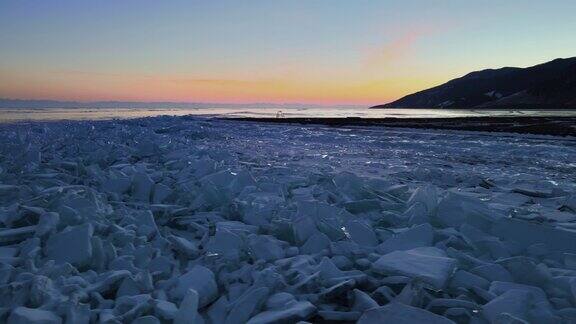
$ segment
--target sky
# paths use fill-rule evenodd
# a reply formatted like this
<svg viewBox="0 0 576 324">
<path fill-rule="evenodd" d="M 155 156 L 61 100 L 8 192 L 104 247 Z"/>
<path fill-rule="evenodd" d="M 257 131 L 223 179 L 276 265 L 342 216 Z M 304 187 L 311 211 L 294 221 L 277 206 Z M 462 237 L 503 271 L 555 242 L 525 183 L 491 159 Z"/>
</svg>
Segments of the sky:
<svg viewBox="0 0 576 324">
<path fill-rule="evenodd" d="M 7 98 L 94 101 L 98 100 L 245 103 L 256 102 L 372 105 L 388 102 L 410 93 L 437 85 L 475 70 L 508 66 L 526 67 L 561 57 L 576 57 L 576 0 L 485 0 L 481 1 L 461 0 L 242 0 L 121 0 L 0 0 L 0 97 Z"/>
</svg>

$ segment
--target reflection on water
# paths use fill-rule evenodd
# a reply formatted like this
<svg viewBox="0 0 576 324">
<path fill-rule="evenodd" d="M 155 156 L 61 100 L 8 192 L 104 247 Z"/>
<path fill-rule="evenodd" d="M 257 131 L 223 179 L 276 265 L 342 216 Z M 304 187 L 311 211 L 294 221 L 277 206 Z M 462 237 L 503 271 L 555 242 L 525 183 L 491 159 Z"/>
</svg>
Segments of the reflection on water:
<svg viewBox="0 0 576 324">
<path fill-rule="evenodd" d="M 277 117 L 278 108 L 237 108 L 204 108 L 170 109 L 156 108 L 152 107 L 145 109 L 140 108 L 132 109 L 99 108 L 27 109 L 0 109 L 0 122 L 32 120 L 92 120 L 133 118 L 166 115 L 178 116 L 187 115 L 196 115 L 220 117 Z M 282 115 L 286 117 L 347 117 L 380 118 L 387 117 L 402 118 L 419 117 L 424 118 L 457 117 L 502 116 L 576 116 L 576 111 L 558 110 L 548 110 L 544 111 L 534 110 L 459 110 L 437 109 L 369 109 L 364 107 L 352 108 L 283 108 Z"/>
</svg>

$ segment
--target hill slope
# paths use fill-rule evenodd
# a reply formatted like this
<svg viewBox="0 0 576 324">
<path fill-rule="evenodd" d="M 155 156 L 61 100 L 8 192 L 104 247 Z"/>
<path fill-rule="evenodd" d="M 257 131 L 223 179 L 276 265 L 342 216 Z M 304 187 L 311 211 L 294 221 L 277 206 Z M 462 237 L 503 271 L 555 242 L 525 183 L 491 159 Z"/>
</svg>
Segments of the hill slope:
<svg viewBox="0 0 576 324">
<path fill-rule="evenodd" d="M 473 72 L 438 86 L 409 95 L 390 103 L 373 107 L 374 108 L 524 108 L 558 109 L 576 108 L 576 57 L 564 59 L 558 59 L 542 64 L 526 68 L 507 67 L 499 69 L 491 69 Z"/>
</svg>

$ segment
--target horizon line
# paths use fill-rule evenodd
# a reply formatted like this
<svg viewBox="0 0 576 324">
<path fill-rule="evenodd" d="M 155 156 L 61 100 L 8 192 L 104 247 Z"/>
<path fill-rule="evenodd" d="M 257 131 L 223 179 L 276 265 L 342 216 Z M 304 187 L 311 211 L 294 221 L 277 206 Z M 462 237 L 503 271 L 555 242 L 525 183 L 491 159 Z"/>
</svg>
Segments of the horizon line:
<svg viewBox="0 0 576 324">
<path fill-rule="evenodd" d="M 355 103 L 325 103 L 303 102 L 268 102 L 262 101 L 240 102 L 194 101 L 181 101 L 159 100 L 152 101 L 138 100 L 115 100 L 111 99 L 103 100 L 79 100 L 57 99 L 38 99 L 22 98 L 0 97 L 0 105 L 2 101 L 25 102 L 48 102 L 52 103 L 81 104 L 85 105 L 90 104 L 104 104 L 108 103 L 129 104 L 176 104 L 195 105 L 193 104 L 202 105 L 254 105 L 293 106 L 342 106 L 370 106 L 373 104 Z"/>
</svg>

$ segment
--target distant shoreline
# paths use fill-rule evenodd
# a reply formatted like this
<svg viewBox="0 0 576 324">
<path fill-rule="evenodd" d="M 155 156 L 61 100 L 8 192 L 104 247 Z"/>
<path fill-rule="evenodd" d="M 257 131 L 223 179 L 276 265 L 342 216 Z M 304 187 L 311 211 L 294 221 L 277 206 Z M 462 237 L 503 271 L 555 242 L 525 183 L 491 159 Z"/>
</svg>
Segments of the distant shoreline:
<svg viewBox="0 0 576 324">
<path fill-rule="evenodd" d="M 494 116 L 490 117 L 467 117 L 437 118 L 364 118 L 357 117 L 339 118 L 325 118 L 321 117 L 313 118 L 270 118 L 260 117 L 256 118 L 250 117 L 220 118 L 227 120 L 245 121 L 288 124 L 305 124 L 303 125 L 315 124 L 333 126 L 373 126 L 430 129 L 461 130 L 468 131 L 501 132 L 528 134 L 562 136 L 572 136 L 576 137 L 576 117 L 537 117 L 531 116 L 503 117 Z"/>
<path fill-rule="evenodd" d="M 542 107 L 533 106 L 531 107 L 519 107 L 513 108 L 507 107 L 503 107 L 495 106 L 497 107 L 475 108 L 441 108 L 435 107 L 431 108 L 419 107 L 388 107 L 385 105 L 369 106 L 368 109 L 380 110 L 397 109 L 423 110 L 456 111 L 572 111 L 576 112 L 576 107 L 563 107 L 553 108 L 548 106 Z"/>
</svg>

